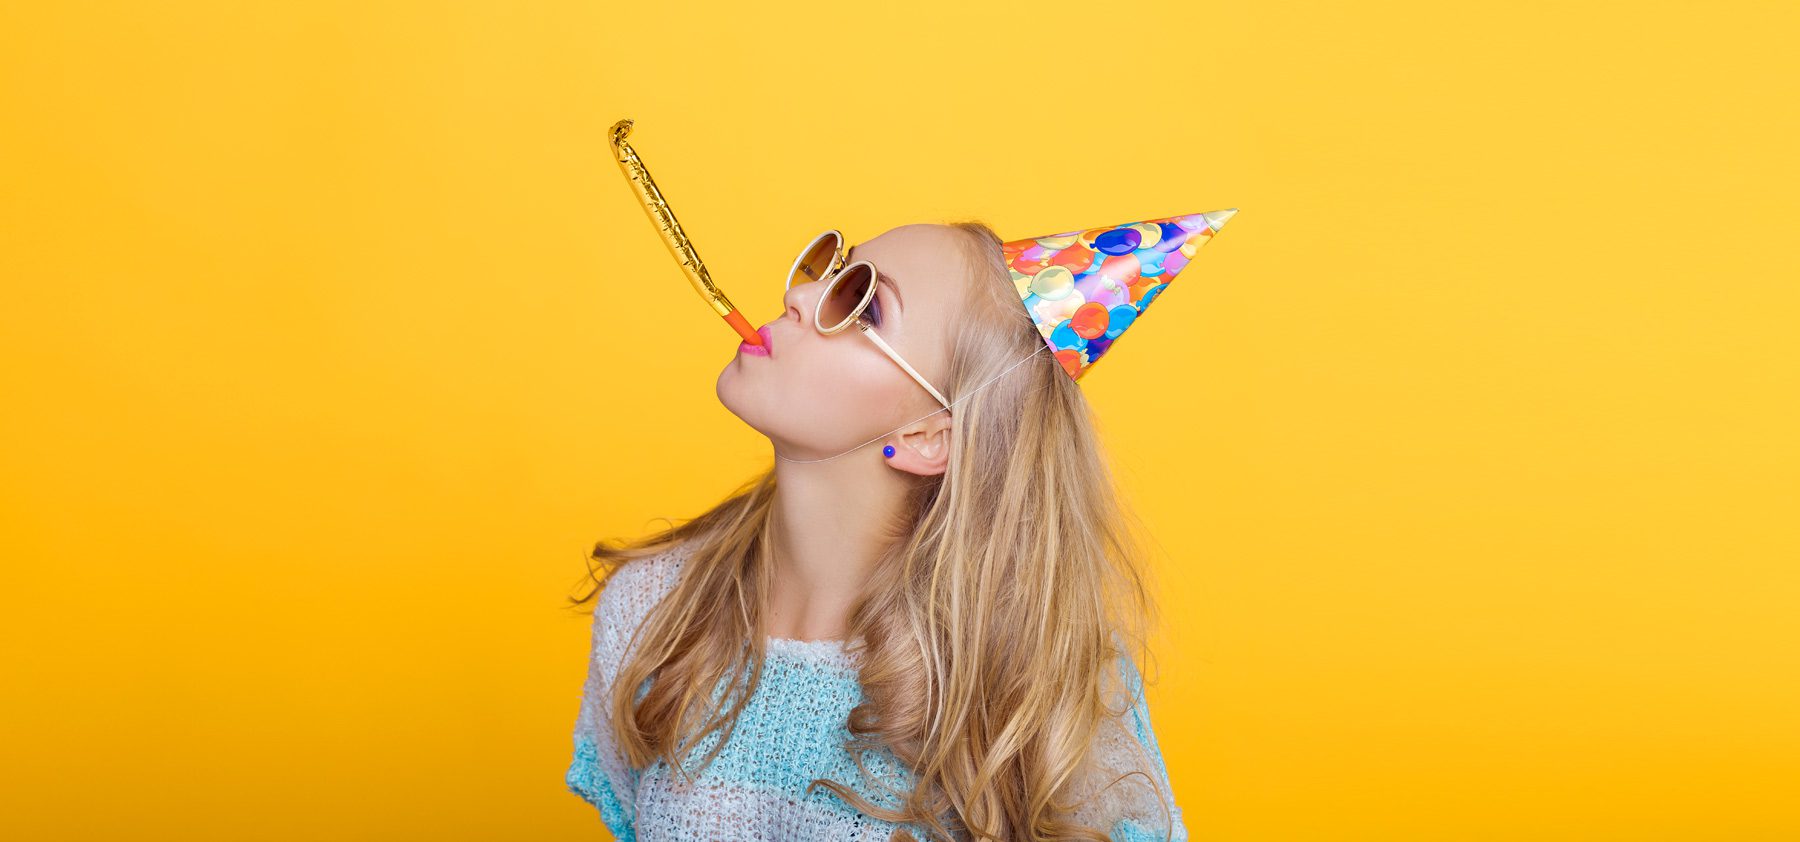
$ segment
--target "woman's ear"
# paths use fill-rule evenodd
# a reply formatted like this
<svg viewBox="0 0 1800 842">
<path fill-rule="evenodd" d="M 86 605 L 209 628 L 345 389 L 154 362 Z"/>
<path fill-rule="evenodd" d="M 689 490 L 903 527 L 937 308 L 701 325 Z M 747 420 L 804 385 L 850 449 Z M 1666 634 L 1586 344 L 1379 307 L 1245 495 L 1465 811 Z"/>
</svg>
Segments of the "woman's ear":
<svg viewBox="0 0 1800 842">
<path fill-rule="evenodd" d="M 952 420 L 948 413 L 939 413 L 893 434 L 887 445 L 893 448 L 893 455 L 886 459 L 889 465 L 897 469 L 923 476 L 940 476 L 947 468 L 953 437 Z"/>
</svg>

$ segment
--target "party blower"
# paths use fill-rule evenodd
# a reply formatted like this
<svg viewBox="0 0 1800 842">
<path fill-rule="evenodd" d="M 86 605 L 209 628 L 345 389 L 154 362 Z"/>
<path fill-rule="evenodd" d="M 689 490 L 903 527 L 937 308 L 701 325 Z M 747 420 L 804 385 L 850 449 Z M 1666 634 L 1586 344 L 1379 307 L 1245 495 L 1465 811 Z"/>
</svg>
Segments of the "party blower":
<svg viewBox="0 0 1800 842">
<path fill-rule="evenodd" d="M 747 344 L 763 346 L 762 337 L 737 310 L 712 281 L 706 269 L 638 155 L 625 140 L 634 123 L 629 118 L 616 122 L 610 131 L 610 141 L 617 160 L 655 226 L 697 292 Z"/>
</svg>

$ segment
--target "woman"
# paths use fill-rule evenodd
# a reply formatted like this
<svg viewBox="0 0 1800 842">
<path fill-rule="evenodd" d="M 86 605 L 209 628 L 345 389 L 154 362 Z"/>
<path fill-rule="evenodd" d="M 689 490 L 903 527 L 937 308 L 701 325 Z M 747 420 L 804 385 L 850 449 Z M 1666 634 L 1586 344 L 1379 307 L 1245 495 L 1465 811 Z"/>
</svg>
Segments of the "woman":
<svg viewBox="0 0 1800 842">
<path fill-rule="evenodd" d="M 761 329 L 764 347 L 743 345 L 716 381 L 721 403 L 772 442 L 775 466 L 706 513 L 637 542 L 594 547 L 595 595 L 593 650 L 567 780 L 621 840 L 708 839 L 1185 839 L 1136 670 L 1150 608 L 1143 569 L 1077 381 L 1230 213 L 1213 212 L 1005 243 L 982 222 L 901 226 L 846 251 L 836 231 L 822 235 L 795 260 L 781 316 Z"/>
</svg>

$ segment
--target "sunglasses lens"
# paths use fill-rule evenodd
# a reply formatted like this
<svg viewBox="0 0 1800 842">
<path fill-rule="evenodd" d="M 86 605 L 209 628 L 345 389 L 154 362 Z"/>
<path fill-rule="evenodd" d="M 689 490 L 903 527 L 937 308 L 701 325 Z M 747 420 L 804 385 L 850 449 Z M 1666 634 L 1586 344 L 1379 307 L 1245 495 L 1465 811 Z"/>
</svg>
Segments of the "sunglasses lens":
<svg viewBox="0 0 1800 842">
<path fill-rule="evenodd" d="M 868 263 L 858 262 L 842 270 L 836 277 L 830 289 L 819 303 L 819 322 L 827 330 L 834 330 L 847 323 L 868 294 L 875 279 L 872 268 Z"/>
<path fill-rule="evenodd" d="M 828 271 L 840 244 L 837 236 L 828 232 L 812 242 L 795 262 L 787 282 L 789 287 L 806 282 L 819 280 Z"/>
</svg>

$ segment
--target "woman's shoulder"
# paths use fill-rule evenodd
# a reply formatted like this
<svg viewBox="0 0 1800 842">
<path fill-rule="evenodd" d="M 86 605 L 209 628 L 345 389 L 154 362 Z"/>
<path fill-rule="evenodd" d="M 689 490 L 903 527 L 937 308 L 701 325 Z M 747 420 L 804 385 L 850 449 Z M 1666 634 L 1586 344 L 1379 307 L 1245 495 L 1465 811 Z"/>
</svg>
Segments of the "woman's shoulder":
<svg viewBox="0 0 1800 842">
<path fill-rule="evenodd" d="M 597 617 L 609 623 L 624 621 L 633 626 L 641 622 L 651 609 L 678 581 L 681 569 L 692 548 L 691 540 L 673 546 L 659 553 L 628 560 L 606 577 L 595 610 Z"/>
<path fill-rule="evenodd" d="M 638 774 L 625 759 L 616 741 L 609 701 L 612 688 L 635 643 L 636 634 L 652 610 L 677 582 L 692 542 L 684 542 L 659 552 L 630 559 L 614 569 L 604 578 L 593 608 L 591 656 L 574 730 L 574 755 L 565 777 L 569 788 L 600 809 L 605 824 L 620 838 L 629 838 Z"/>
<path fill-rule="evenodd" d="M 656 606 L 678 582 L 683 565 L 693 548 L 690 540 L 675 545 L 659 553 L 632 559 L 619 566 L 606 577 L 594 608 L 593 633 L 594 654 L 609 676 L 625 656 L 634 636 Z"/>
<path fill-rule="evenodd" d="M 1149 715 L 1144 678 L 1136 659 L 1121 646 L 1104 670 L 1103 683 L 1107 714 L 1100 720 L 1084 771 L 1075 785 L 1076 794 L 1083 797 L 1078 815 L 1090 825 L 1111 829 L 1115 838 L 1186 839 L 1186 831 L 1172 794 L 1163 757 Z"/>
</svg>

